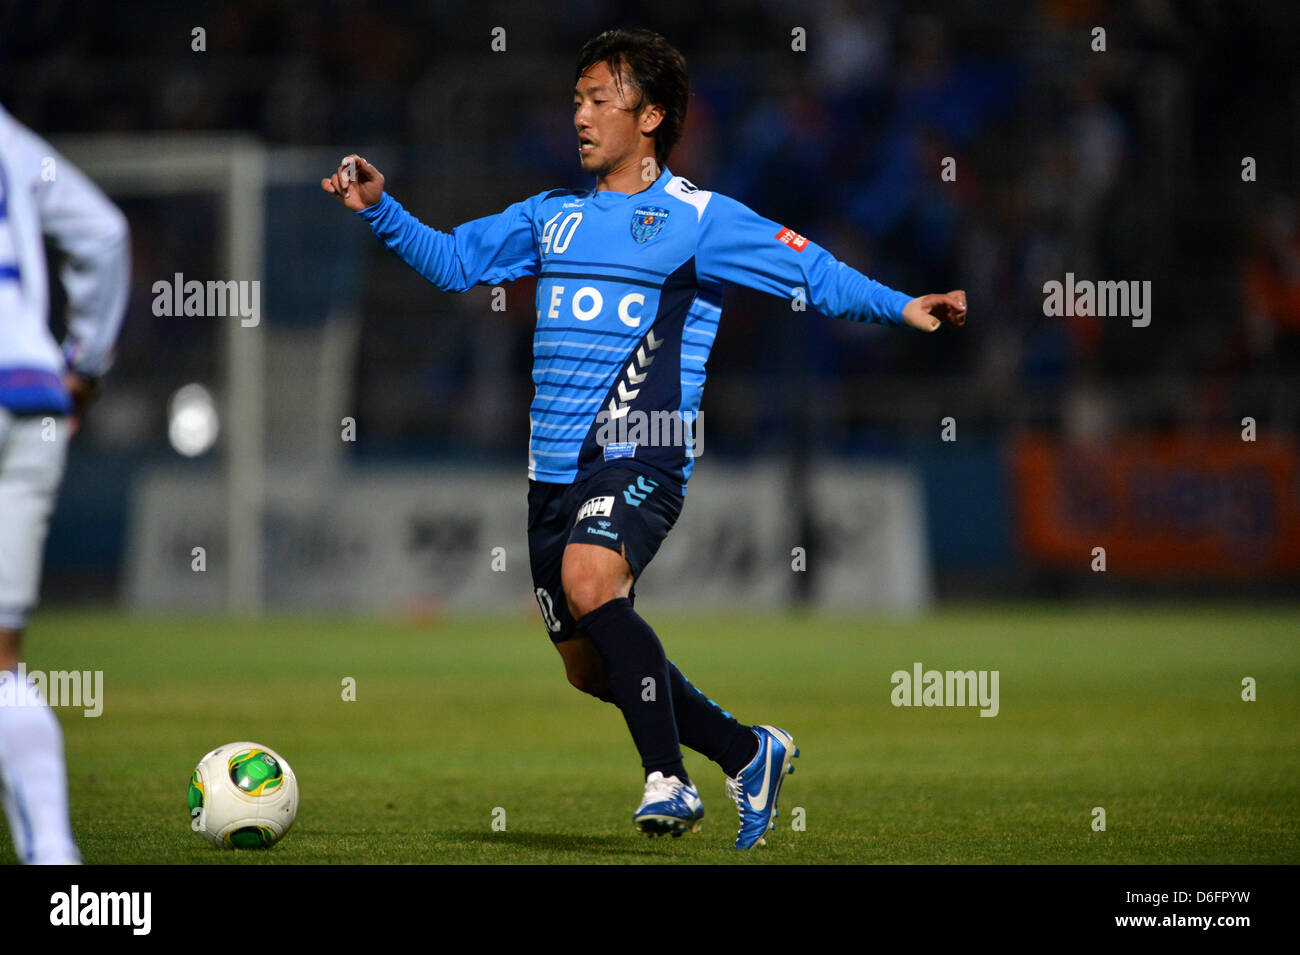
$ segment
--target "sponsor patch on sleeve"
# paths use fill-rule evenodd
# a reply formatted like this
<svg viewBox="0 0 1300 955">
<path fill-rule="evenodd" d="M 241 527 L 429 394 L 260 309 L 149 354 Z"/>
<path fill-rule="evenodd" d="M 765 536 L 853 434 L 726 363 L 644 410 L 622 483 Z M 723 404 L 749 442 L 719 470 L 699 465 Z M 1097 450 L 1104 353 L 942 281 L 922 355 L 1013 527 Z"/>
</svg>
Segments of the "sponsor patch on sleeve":
<svg viewBox="0 0 1300 955">
<path fill-rule="evenodd" d="M 791 247 L 797 252 L 802 252 L 806 247 L 808 243 L 807 239 L 787 227 L 783 227 L 774 237 L 779 241 Z"/>
</svg>

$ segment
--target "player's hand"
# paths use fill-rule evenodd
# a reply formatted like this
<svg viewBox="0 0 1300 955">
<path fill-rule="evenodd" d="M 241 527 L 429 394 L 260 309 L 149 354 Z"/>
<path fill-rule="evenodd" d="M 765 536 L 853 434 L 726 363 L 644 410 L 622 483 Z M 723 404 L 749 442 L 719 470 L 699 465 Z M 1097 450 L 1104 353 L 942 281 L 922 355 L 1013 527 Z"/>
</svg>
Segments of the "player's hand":
<svg viewBox="0 0 1300 955">
<path fill-rule="evenodd" d="M 63 375 L 63 384 L 73 403 L 73 410 L 69 418 L 69 436 L 75 435 L 86 409 L 97 394 L 98 388 L 98 381 L 84 376 L 68 369 Z"/>
<path fill-rule="evenodd" d="M 964 290 L 955 290 L 942 294 L 927 294 L 911 300 L 905 307 L 903 313 L 904 322 L 911 327 L 927 332 L 933 332 L 945 323 L 958 327 L 965 324 L 967 305 Z"/>
<path fill-rule="evenodd" d="M 332 177 L 321 180 L 322 190 L 332 194 L 349 210 L 360 211 L 379 202 L 383 195 L 384 177 L 377 169 L 362 157 L 353 154 L 345 157 Z"/>
</svg>

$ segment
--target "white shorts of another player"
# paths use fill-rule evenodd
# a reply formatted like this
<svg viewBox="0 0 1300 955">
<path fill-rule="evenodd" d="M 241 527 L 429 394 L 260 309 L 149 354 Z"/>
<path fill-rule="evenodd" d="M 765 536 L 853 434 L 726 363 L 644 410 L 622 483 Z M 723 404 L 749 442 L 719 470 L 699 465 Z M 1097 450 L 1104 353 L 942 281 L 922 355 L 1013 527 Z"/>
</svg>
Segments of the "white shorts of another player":
<svg viewBox="0 0 1300 955">
<path fill-rule="evenodd" d="M 16 415 L 0 407 L 0 630 L 20 631 L 26 627 L 27 616 L 37 603 L 44 545 L 50 518 L 64 471 L 69 432 L 68 419 L 61 415 Z"/>
</svg>

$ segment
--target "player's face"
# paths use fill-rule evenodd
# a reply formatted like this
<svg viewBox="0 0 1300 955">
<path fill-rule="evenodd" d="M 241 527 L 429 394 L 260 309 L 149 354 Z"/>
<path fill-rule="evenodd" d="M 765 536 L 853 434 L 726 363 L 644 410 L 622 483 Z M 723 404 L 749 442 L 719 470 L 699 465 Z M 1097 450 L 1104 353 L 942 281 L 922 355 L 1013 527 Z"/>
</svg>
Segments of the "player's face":
<svg viewBox="0 0 1300 955">
<path fill-rule="evenodd" d="M 606 64 L 600 63 L 592 67 L 579 78 L 574 90 L 574 123 L 578 134 L 580 163 L 585 172 L 598 176 L 604 176 L 630 160 L 634 161 L 646 142 L 640 131 L 640 119 L 634 107 L 639 105 L 639 92 L 625 81 L 620 86 Z"/>
</svg>

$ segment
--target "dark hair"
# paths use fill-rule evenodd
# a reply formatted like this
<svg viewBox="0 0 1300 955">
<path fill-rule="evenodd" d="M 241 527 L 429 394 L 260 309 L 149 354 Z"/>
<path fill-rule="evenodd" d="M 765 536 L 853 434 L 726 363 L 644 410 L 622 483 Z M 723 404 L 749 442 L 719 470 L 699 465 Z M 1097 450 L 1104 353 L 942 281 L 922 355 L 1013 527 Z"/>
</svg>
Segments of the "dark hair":
<svg viewBox="0 0 1300 955">
<path fill-rule="evenodd" d="M 588 41 L 579 54 L 575 77 L 575 82 L 595 64 L 606 63 L 620 87 L 625 79 L 638 88 L 641 98 L 635 109 L 648 105 L 657 105 L 665 111 L 664 117 L 654 134 L 656 160 L 661 168 L 680 139 L 686 116 L 689 93 L 689 79 L 685 60 L 681 53 L 659 34 L 646 30 L 627 30 L 616 29 L 607 31 Z"/>
</svg>

